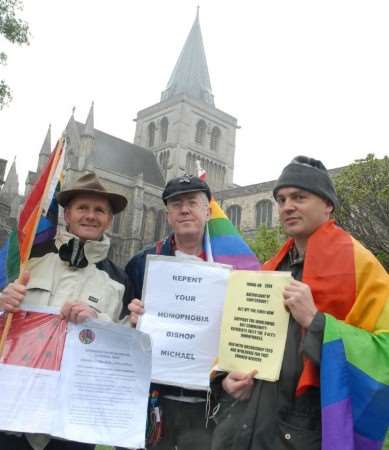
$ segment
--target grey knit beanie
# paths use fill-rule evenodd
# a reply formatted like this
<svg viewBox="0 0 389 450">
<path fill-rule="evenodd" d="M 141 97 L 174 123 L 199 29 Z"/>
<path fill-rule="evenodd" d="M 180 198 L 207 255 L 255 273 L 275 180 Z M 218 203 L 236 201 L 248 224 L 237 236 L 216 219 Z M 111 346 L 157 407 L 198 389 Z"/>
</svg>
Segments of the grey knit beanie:
<svg viewBox="0 0 389 450">
<path fill-rule="evenodd" d="M 278 192 L 281 188 L 288 187 L 295 187 L 303 189 L 330 201 L 335 208 L 338 204 L 338 201 L 335 189 L 326 168 L 321 161 L 305 156 L 297 156 L 285 167 L 273 190 L 273 195 L 275 199 Z"/>
</svg>

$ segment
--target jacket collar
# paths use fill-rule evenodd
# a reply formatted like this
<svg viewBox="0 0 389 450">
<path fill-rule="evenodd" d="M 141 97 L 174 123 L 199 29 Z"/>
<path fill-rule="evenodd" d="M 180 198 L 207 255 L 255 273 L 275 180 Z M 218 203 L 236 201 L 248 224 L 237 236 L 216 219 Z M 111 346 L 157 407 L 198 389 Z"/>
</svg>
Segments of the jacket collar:
<svg viewBox="0 0 389 450">
<path fill-rule="evenodd" d="M 110 246 L 110 242 L 109 238 L 105 235 L 103 235 L 103 239 L 100 241 L 86 240 L 84 246 L 84 251 L 85 257 L 89 263 L 94 264 L 99 262 L 107 258 Z M 56 236 L 55 244 L 58 250 L 62 245 L 67 243 L 71 239 L 78 239 L 78 237 L 69 232 L 65 231 Z"/>
</svg>

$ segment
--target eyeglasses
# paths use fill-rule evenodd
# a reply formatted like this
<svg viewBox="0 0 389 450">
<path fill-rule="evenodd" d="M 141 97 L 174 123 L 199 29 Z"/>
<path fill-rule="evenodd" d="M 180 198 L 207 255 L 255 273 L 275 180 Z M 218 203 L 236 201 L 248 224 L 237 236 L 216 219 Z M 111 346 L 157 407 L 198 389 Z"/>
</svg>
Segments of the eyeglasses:
<svg viewBox="0 0 389 450">
<path fill-rule="evenodd" d="M 205 202 L 198 199 L 178 199 L 176 200 L 168 201 L 167 205 L 167 209 L 170 211 L 180 211 L 184 206 L 190 210 L 192 211 L 199 210 L 207 205 L 206 204 Z"/>
</svg>

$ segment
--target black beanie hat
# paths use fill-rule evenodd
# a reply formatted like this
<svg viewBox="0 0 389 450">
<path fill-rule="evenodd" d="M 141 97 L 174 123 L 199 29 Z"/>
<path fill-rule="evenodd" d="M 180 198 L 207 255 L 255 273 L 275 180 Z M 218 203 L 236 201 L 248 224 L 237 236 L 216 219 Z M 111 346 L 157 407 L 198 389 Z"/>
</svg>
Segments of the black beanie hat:
<svg viewBox="0 0 389 450">
<path fill-rule="evenodd" d="M 281 188 L 288 187 L 295 187 L 303 189 L 330 201 L 335 208 L 338 203 L 336 192 L 327 170 L 321 161 L 305 156 L 297 156 L 285 167 L 273 190 L 273 195 L 275 199 L 278 192 Z"/>
</svg>

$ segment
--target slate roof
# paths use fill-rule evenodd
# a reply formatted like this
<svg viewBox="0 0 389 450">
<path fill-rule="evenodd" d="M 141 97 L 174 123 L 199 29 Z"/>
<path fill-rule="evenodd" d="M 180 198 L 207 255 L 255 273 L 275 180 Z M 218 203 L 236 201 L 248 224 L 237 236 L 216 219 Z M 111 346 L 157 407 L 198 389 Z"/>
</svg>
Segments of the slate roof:
<svg viewBox="0 0 389 450">
<path fill-rule="evenodd" d="M 95 157 L 95 166 L 100 169 L 110 171 L 115 173 L 133 177 L 143 173 L 144 182 L 163 188 L 165 184 L 165 182 L 156 159 L 152 151 L 136 145 L 98 130 L 94 128 L 94 135 L 96 148 Z M 84 123 L 76 122 L 81 135 L 84 129 Z"/>
</svg>

